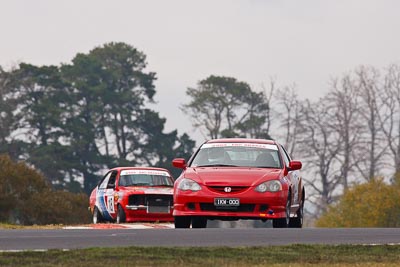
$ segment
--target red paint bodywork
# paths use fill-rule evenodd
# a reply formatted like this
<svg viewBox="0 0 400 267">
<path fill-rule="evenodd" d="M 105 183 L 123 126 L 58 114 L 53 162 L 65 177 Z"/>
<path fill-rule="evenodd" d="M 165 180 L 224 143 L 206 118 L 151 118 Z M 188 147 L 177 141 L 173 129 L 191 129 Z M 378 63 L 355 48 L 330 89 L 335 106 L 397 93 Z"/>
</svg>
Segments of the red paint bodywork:
<svg viewBox="0 0 400 267">
<path fill-rule="evenodd" d="M 107 173 L 91 193 L 89 203 L 89 208 L 93 215 L 94 207 L 97 205 L 100 210 L 105 220 L 112 221 L 116 220 L 118 205 L 122 207 L 126 216 L 126 222 L 136 222 L 140 221 L 155 222 L 172 222 L 174 219 L 172 215 L 173 207 L 172 199 L 173 191 L 173 187 L 157 186 L 120 186 L 119 183 L 121 177 L 120 175 L 121 171 L 126 170 L 160 171 L 167 172 L 171 181 L 171 185 L 173 184 L 173 180 L 172 176 L 168 170 L 162 168 L 140 167 L 119 167 L 109 170 Z M 143 207 L 140 207 L 136 210 L 126 208 L 129 204 L 129 196 L 132 195 L 143 197 L 153 195 L 167 196 L 171 197 L 171 208 L 169 213 L 157 213 L 155 212 L 149 213 L 145 207 L 147 203 L 141 203 Z M 100 191 L 99 186 L 109 172 L 116 172 L 116 177 L 115 188 L 105 189 L 110 191 L 100 196 Z M 105 206 L 102 207 L 101 202 L 101 198 L 107 198 L 106 194 L 113 197 L 113 207 L 109 207 L 107 199 L 104 202 Z"/>
<path fill-rule="evenodd" d="M 175 182 L 174 189 L 174 216 L 198 216 L 205 217 L 209 219 L 230 220 L 243 219 L 262 219 L 260 220 L 283 218 L 285 217 L 285 207 L 288 196 L 291 198 L 291 213 L 295 214 L 302 200 L 303 188 L 301 177 L 294 181 L 291 176 L 301 168 L 301 162 L 297 161 L 291 161 L 288 167 L 284 165 L 280 168 L 236 167 L 214 167 L 210 166 L 202 167 L 192 167 L 191 163 L 200 149 L 187 162 L 181 158 L 173 159 L 173 166 L 184 169 L 182 173 Z M 231 211 L 227 210 L 221 211 L 213 208 L 215 198 L 236 198 L 240 199 L 240 204 L 249 205 L 255 205 L 253 209 L 240 211 L 240 210 Z M 209 141 L 204 144 L 221 143 L 249 143 L 279 145 L 275 141 L 258 139 L 218 139 Z M 279 180 L 282 185 L 282 190 L 277 192 L 258 192 L 254 189 L 261 183 L 270 180 Z M 176 187 L 183 178 L 191 179 L 196 182 L 201 186 L 201 190 L 194 192 L 189 190 L 184 191 Z M 215 187 L 219 187 L 246 188 L 235 193 L 234 191 L 227 193 L 221 190 L 214 190 Z M 279 150 L 281 158 L 283 151 Z M 280 162 L 284 162 L 282 157 Z"/>
</svg>

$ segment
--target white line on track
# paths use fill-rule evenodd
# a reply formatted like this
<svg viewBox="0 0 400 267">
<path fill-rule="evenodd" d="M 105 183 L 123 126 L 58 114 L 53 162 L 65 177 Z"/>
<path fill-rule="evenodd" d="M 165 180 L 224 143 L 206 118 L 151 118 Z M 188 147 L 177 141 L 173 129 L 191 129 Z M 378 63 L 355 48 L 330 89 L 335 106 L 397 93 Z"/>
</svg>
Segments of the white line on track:
<svg viewBox="0 0 400 267">
<path fill-rule="evenodd" d="M 66 226 L 62 228 L 65 229 L 72 230 L 87 229 L 171 229 L 175 226 L 171 223 L 142 223 L 120 224 L 106 223 L 104 224 L 94 224 L 90 225 L 72 226 Z"/>
</svg>

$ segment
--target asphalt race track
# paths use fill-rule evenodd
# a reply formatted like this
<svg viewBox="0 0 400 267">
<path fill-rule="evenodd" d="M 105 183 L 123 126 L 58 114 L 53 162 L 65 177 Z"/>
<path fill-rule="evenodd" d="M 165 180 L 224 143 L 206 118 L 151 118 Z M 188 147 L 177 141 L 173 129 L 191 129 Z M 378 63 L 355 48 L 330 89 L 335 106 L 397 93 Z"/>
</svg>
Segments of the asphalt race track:
<svg viewBox="0 0 400 267">
<path fill-rule="evenodd" d="M 400 244 L 400 228 L 357 228 L 349 229 L 345 228 L 335 229 L 314 228 L 292 229 L 253 228 L 247 229 L 223 228 L 207 228 L 205 229 L 82 229 L 32 230 L 0 230 L 0 251 L 7 251 L 61 249 L 75 249 L 93 247 L 142 246 L 187 246 L 229 246 L 233 247 L 244 246 L 262 246 L 296 244 Z"/>
</svg>

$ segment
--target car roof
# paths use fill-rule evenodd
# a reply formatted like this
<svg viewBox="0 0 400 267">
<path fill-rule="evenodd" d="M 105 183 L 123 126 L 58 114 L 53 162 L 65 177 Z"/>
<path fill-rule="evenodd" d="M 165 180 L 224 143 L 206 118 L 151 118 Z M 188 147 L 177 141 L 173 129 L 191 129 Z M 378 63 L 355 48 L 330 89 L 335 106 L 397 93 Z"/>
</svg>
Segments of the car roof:
<svg viewBox="0 0 400 267">
<path fill-rule="evenodd" d="M 120 171 L 123 170 L 152 170 L 165 171 L 169 173 L 169 171 L 167 169 L 155 167 L 116 167 L 111 169 L 112 170 Z"/>
<path fill-rule="evenodd" d="M 273 140 L 263 139 L 242 138 L 222 138 L 220 139 L 214 139 L 206 141 L 205 143 L 251 143 L 268 144 L 277 144 L 277 142 Z"/>
</svg>

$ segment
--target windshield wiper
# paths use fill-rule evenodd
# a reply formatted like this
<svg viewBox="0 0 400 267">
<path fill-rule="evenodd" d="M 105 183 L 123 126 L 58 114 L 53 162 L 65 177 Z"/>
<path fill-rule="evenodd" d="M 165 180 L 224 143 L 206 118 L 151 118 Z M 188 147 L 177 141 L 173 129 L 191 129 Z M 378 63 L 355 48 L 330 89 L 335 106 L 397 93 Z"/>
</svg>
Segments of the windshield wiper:
<svg viewBox="0 0 400 267">
<path fill-rule="evenodd" d="M 255 168 L 275 168 L 275 169 L 278 167 L 264 166 L 255 166 Z"/>
<path fill-rule="evenodd" d="M 137 183 L 133 184 L 128 185 L 130 186 L 152 186 L 150 184 L 146 183 Z"/>
<path fill-rule="evenodd" d="M 209 164 L 207 165 L 200 165 L 195 167 L 238 167 L 237 165 L 227 164 Z"/>
</svg>

